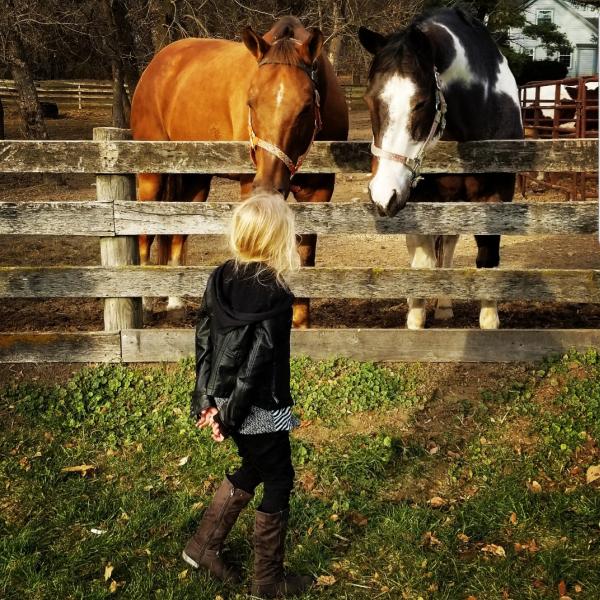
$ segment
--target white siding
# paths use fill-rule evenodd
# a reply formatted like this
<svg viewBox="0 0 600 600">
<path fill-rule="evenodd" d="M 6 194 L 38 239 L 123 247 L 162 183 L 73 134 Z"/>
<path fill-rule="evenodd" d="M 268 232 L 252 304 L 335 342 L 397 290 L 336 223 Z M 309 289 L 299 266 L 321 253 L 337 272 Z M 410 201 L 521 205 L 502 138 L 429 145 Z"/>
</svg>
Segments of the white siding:
<svg viewBox="0 0 600 600">
<path fill-rule="evenodd" d="M 539 10 L 553 10 L 553 21 L 566 36 L 573 48 L 572 66 L 568 74 L 569 76 L 582 75 L 588 75 L 597 73 L 597 41 L 598 29 L 589 24 L 586 19 L 600 14 L 598 10 L 588 9 L 581 11 L 570 5 L 565 6 L 562 2 L 555 0 L 534 0 L 525 10 L 526 19 L 531 23 L 536 23 L 537 14 Z M 535 48 L 535 60 L 542 60 L 548 57 L 538 39 L 533 39 L 523 36 L 520 29 L 510 29 L 510 34 L 513 41 L 511 45 L 518 51 Z M 590 52 L 589 45 L 594 45 L 596 49 L 596 54 Z M 581 49 L 579 45 L 589 46 Z"/>
</svg>

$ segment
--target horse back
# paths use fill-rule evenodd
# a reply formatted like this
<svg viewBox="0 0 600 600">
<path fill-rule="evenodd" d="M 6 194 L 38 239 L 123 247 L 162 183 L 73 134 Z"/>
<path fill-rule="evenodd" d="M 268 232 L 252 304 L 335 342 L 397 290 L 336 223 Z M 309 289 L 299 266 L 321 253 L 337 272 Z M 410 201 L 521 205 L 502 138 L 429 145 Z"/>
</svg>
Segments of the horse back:
<svg viewBox="0 0 600 600">
<path fill-rule="evenodd" d="M 224 40 L 189 38 L 169 44 L 155 56 L 141 76 L 132 101 L 131 124 L 134 140 L 172 140 L 176 141 L 195 140 L 248 140 L 246 98 L 251 79 L 258 65 L 243 44 Z"/>
</svg>

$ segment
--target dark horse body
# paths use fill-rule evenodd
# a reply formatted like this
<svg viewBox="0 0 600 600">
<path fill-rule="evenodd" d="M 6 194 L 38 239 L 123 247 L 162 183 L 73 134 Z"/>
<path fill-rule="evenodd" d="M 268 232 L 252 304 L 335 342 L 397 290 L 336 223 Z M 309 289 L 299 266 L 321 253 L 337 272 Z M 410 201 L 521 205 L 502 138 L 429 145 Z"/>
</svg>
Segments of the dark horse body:
<svg viewBox="0 0 600 600">
<path fill-rule="evenodd" d="M 371 198 L 381 213 L 393 216 L 407 201 L 444 202 L 510 202 L 514 195 L 515 174 L 502 173 L 451 175 L 426 175 L 418 180 L 418 168 L 411 168 L 410 158 L 421 157 L 431 139 L 432 124 L 441 112 L 435 98 L 445 98 L 446 126 L 441 139 L 463 142 L 474 140 L 519 139 L 523 137 L 517 86 L 506 60 L 483 25 L 460 9 L 442 9 L 417 18 L 403 31 L 386 37 L 363 28 L 359 32 L 361 43 L 374 57 L 369 76 L 369 84 L 365 98 L 370 108 L 374 139 L 373 177 L 369 186 Z M 407 235 L 407 243 L 413 268 L 450 267 L 458 236 Z M 500 235 L 477 235 L 477 267 L 491 268 L 499 266 Z M 407 324 L 408 328 L 417 329 L 425 326 L 425 300 L 410 298 Z M 481 328 L 497 328 L 499 324 L 495 299 L 486 299 L 481 302 L 480 323 Z M 437 303 L 436 318 L 444 319 L 452 317 L 451 299 L 442 296 Z"/>
<path fill-rule="evenodd" d="M 344 95 L 329 61 L 322 51 L 323 36 L 318 29 L 305 29 L 295 17 L 282 17 L 262 38 L 247 27 L 242 35 L 243 43 L 212 39 L 185 39 L 169 45 L 156 55 L 142 75 L 132 102 L 131 124 L 134 140 L 174 140 L 249 141 L 249 112 L 254 133 L 265 145 L 254 148 L 252 155 L 256 165 L 256 176 L 232 176 L 240 181 L 243 198 L 255 188 L 280 191 L 286 197 L 291 190 L 298 201 L 328 201 L 333 193 L 334 174 L 294 176 L 284 160 L 295 164 L 310 147 L 314 136 L 320 140 L 346 140 L 348 132 L 348 114 Z M 206 201 L 209 193 L 212 175 L 182 175 L 140 174 L 138 180 L 138 200 Z M 158 264 L 181 265 L 184 261 L 185 235 L 159 236 Z M 300 241 L 300 253 L 304 265 L 314 265 L 316 236 L 306 235 Z M 295 326 L 306 326 L 308 322 L 308 301 L 300 299 L 293 310 Z M 139 236 L 141 264 L 148 264 L 152 236 Z M 170 298 L 167 310 L 180 309 L 184 305 L 179 298 Z"/>
</svg>

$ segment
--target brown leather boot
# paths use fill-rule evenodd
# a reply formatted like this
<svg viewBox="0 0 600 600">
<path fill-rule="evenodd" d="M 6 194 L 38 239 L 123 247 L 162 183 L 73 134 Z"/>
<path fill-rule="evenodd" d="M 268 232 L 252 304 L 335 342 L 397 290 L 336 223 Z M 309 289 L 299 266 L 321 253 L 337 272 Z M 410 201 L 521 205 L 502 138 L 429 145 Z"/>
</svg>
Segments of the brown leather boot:
<svg viewBox="0 0 600 600">
<path fill-rule="evenodd" d="M 251 591 L 253 595 L 265 598 L 285 597 L 302 593 L 312 586 L 314 582 L 313 578 L 309 576 L 300 576 L 292 574 L 285 574 L 283 569 L 285 539 L 289 514 L 289 508 L 281 512 L 272 514 L 256 511 L 254 537 L 254 550 L 255 554 L 254 571 L 254 577 Z"/>
<path fill-rule="evenodd" d="M 195 568 L 204 567 L 217 578 L 225 582 L 238 583 L 242 580 L 240 573 L 234 568 L 226 564 L 221 557 L 220 554 L 224 541 L 244 507 L 249 503 L 254 495 L 234 487 L 226 476 L 217 490 L 210 505 L 205 512 L 197 530 L 187 543 L 183 551 L 182 556 L 186 563 Z"/>
</svg>

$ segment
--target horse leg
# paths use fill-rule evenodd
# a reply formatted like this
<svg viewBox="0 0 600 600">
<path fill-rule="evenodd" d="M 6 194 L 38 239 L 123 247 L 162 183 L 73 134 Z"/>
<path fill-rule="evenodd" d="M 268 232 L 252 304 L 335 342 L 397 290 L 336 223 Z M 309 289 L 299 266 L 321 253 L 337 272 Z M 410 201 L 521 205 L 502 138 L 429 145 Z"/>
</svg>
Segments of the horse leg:
<svg viewBox="0 0 600 600">
<path fill-rule="evenodd" d="M 470 176 L 465 178 L 465 185 L 467 192 L 467 200 L 492 203 L 509 202 L 513 199 L 516 176 L 512 174 L 499 174 L 488 174 L 484 176 Z M 499 266 L 500 258 L 500 235 L 475 235 L 478 251 L 476 262 L 477 268 L 495 268 Z M 497 300 L 487 298 L 481 300 L 479 323 L 481 329 L 498 329 L 500 324 L 497 309 Z"/>
<path fill-rule="evenodd" d="M 425 268 L 431 269 L 435 268 L 437 263 L 436 259 L 435 244 L 436 236 L 406 234 L 406 241 L 411 261 L 411 267 L 416 269 Z M 407 317 L 407 329 L 424 329 L 426 318 L 425 300 L 421 298 L 408 298 L 408 305 L 409 309 Z"/>
<path fill-rule="evenodd" d="M 292 181 L 291 190 L 297 202 L 328 202 L 332 197 L 335 184 L 335 174 L 325 174 L 323 175 L 297 175 Z M 311 267 L 315 265 L 317 234 L 302 234 L 300 238 L 298 248 L 302 267 Z M 310 327 L 310 298 L 297 298 L 293 307 L 293 327 L 304 329 Z"/>
<path fill-rule="evenodd" d="M 252 188 L 254 177 L 254 175 L 240 175 L 240 194 L 242 201 L 250 197 L 252 193 Z"/>
<path fill-rule="evenodd" d="M 476 263 L 477 268 L 494 268 L 499 266 L 499 259 L 500 235 L 475 235 L 478 248 Z M 481 302 L 479 322 L 481 329 L 498 329 L 500 324 L 497 309 L 497 301 L 489 299 L 482 299 Z"/>
<path fill-rule="evenodd" d="M 455 248 L 459 238 L 459 235 L 444 235 L 439 238 L 436 246 L 437 254 L 437 267 L 448 268 L 452 267 Z M 438 320 L 448 320 L 453 317 L 452 302 L 450 296 L 439 296 L 437 300 L 434 318 Z"/>
<path fill-rule="evenodd" d="M 172 201 L 185 201 L 204 202 L 208 197 L 212 176 L 208 175 L 180 175 L 180 187 L 173 193 Z M 164 258 L 168 266 L 184 266 L 186 261 L 187 247 L 187 234 L 177 234 L 169 236 L 170 242 Z M 177 320 L 185 316 L 185 302 L 183 298 L 178 296 L 168 296 L 167 308 L 167 320 Z"/>
<path fill-rule="evenodd" d="M 138 201 L 157 201 L 160 199 L 163 177 L 159 174 L 138 174 L 138 184 L 137 197 Z M 140 260 L 140 265 L 145 266 L 150 264 L 150 253 L 154 235 L 140 234 L 138 237 L 138 241 Z M 150 297 L 142 297 L 143 315 L 144 321 L 149 321 L 152 314 L 152 302 Z"/>
</svg>

